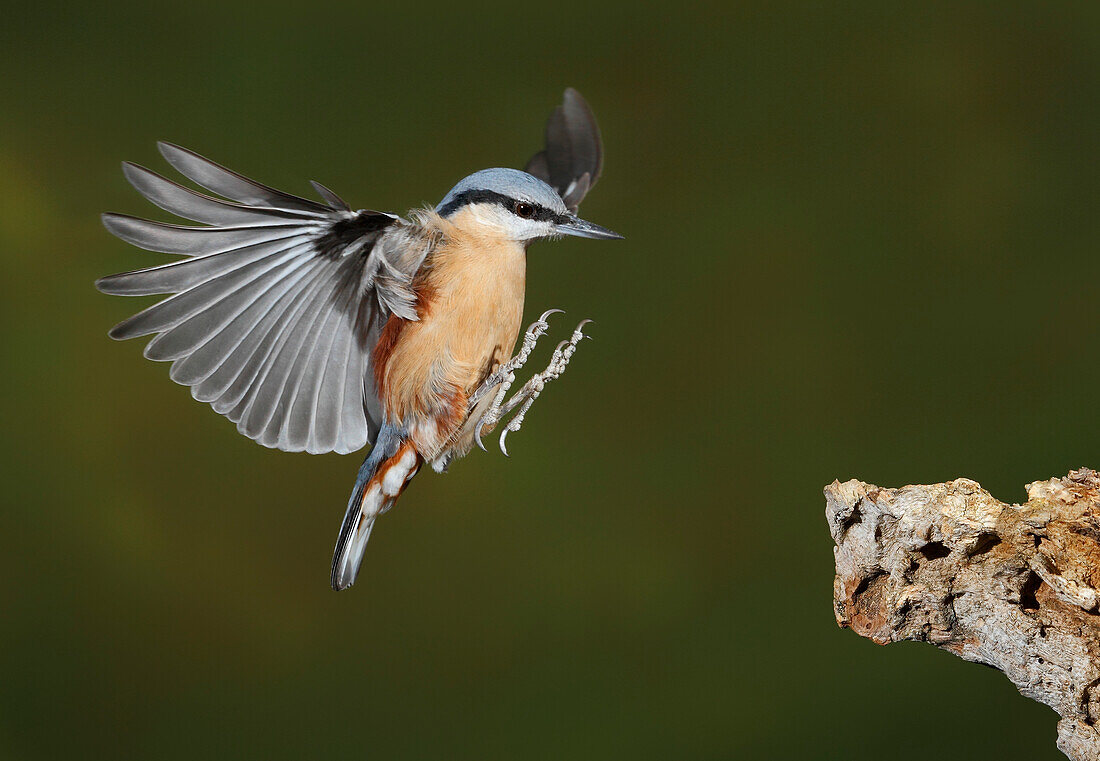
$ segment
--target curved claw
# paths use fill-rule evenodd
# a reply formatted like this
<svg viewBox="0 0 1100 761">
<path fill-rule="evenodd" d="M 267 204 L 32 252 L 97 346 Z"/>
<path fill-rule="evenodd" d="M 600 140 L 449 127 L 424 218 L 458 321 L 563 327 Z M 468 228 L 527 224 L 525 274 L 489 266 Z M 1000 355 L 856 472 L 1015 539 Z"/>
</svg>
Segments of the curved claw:
<svg viewBox="0 0 1100 761">
<path fill-rule="evenodd" d="M 547 310 L 534 322 L 527 329 L 521 351 L 486 381 L 482 388 L 498 385 L 497 395 L 490 413 L 479 420 L 473 433 L 474 442 L 484 451 L 486 447 L 482 439 L 482 432 L 487 417 L 495 424 L 518 405 L 522 405 L 514 418 L 504 424 L 499 439 L 499 446 L 504 456 L 509 456 L 506 442 L 509 433 L 520 430 L 525 415 L 546 384 L 560 376 L 569 362 L 580 339 L 590 337 L 583 334 L 583 328 L 594 320 L 584 319 L 578 324 L 569 338 L 558 343 L 546 369 L 535 375 L 507 404 L 502 401 L 515 376 L 514 371 L 522 366 L 535 346 L 535 342 L 548 330 L 547 318 L 554 314 L 565 312 L 561 309 L 553 308 Z M 487 391 L 480 389 L 475 394 L 474 402 Z"/>
<path fill-rule="evenodd" d="M 512 456 L 508 452 L 508 448 L 504 444 L 504 440 L 508 438 L 508 434 L 512 431 L 517 430 L 512 427 L 510 421 L 500 433 L 500 451 L 504 452 L 504 456 L 508 457 Z"/>
<path fill-rule="evenodd" d="M 534 344 L 528 342 L 539 339 L 549 328 L 547 320 L 550 315 L 557 313 L 564 313 L 564 310 L 554 308 L 546 311 L 535 321 L 530 324 L 525 331 L 524 344 L 524 349 L 528 352 L 533 348 Z"/>
</svg>

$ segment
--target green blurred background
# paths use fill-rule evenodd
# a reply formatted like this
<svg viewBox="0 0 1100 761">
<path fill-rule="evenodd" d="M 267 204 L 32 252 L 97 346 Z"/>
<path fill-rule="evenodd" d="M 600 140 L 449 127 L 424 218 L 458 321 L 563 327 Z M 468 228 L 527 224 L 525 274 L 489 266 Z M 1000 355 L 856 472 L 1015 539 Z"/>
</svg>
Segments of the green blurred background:
<svg viewBox="0 0 1100 761">
<path fill-rule="evenodd" d="M 894 486 L 971 476 L 1004 500 L 1022 500 L 1024 483 L 1099 464 L 1097 390 L 1100 8 L 1096 2 L 884 3 L 542 4 L 228 4 L 199 1 L 176 4 L 10 5 L 0 32 L 6 72 L 0 90 L 0 276 L 4 374 L 3 507 L 0 522 L 0 758 L 496 758 L 1057 759 L 1054 712 L 1020 696 L 1004 676 L 919 644 L 879 647 L 835 626 L 831 606 L 832 556 L 820 489 L 836 477 Z M 438 199 L 464 174 L 491 165 L 520 166 L 540 144 L 543 121 L 567 84 L 581 89 L 599 116 L 606 144 L 605 177 L 584 205 L 585 216 L 628 235 L 622 245 L 570 240 L 531 249 L 527 315 L 555 306 L 597 322 L 565 379 L 549 389 L 512 443 L 513 458 L 475 452 L 445 476 L 423 475 L 375 531 L 357 587 L 339 596 L 327 588 L 330 552 L 360 457 L 290 455 L 257 447 L 140 356 L 140 343 L 113 344 L 105 331 L 139 304 L 95 293 L 95 277 L 163 261 L 111 238 L 97 220 L 100 210 L 157 215 L 121 178 L 122 158 L 165 170 L 153 141 L 172 139 L 270 184 L 304 194 L 315 178 L 361 206 L 399 211 Z"/>
</svg>

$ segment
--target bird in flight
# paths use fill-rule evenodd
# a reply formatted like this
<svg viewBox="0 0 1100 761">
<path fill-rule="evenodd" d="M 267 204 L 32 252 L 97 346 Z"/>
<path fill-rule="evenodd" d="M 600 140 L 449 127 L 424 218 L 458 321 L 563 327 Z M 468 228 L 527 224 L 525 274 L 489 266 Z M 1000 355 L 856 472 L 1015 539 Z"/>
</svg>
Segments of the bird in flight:
<svg viewBox="0 0 1100 761">
<path fill-rule="evenodd" d="M 379 211 L 355 210 L 328 188 L 312 182 L 320 203 L 259 184 L 175 144 L 159 143 L 160 152 L 174 169 L 215 196 L 191 189 L 135 164 L 123 163 L 125 178 L 154 205 L 203 226 L 166 224 L 114 213 L 102 215 L 109 232 L 142 249 L 185 256 L 168 264 L 105 277 L 95 283 L 103 293 L 132 296 L 173 294 L 113 327 L 109 336 L 119 340 L 155 334 L 143 352 L 148 359 L 171 362 L 170 377 L 237 424 L 238 431 L 265 446 L 290 451 L 351 453 L 373 444 L 359 471 L 338 536 L 331 569 L 331 587 L 341 591 L 354 583 L 374 521 L 390 508 L 425 462 L 441 473 L 499 423 L 501 451 L 545 386 L 561 375 L 582 338 L 586 319 L 554 351 L 548 365 L 509 396 L 516 375 L 549 327 L 550 309 L 526 329 L 517 354 L 512 354 L 522 325 L 527 247 L 534 241 L 567 235 L 614 240 L 623 237 L 577 216 L 578 205 L 601 175 L 602 144 L 595 118 L 582 96 L 570 87 L 546 124 L 545 147 L 522 170 L 487 168 L 461 179 L 436 207 L 413 210 L 404 218 Z"/>
</svg>

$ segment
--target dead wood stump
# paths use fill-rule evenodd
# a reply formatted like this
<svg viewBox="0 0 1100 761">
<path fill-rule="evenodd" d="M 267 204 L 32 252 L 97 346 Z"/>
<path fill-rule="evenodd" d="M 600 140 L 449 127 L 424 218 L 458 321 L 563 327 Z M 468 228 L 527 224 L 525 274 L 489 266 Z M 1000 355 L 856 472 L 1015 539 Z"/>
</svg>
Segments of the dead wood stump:
<svg viewBox="0 0 1100 761">
<path fill-rule="evenodd" d="M 1057 747 L 1075 761 L 1100 761 L 1100 473 L 1083 468 L 1063 478 L 1029 484 L 1024 505 L 1005 505 L 968 478 L 940 484 L 887 489 L 854 480 L 825 487 L 826 515 L 835 544 L 834 606 L 837 623 L 881 645 L 902 640 L 925 641 L 970 661 L 988 664 L 1004 672 L 1024 695 L 1052 707 L 1060 716 Z"/>
</svg>

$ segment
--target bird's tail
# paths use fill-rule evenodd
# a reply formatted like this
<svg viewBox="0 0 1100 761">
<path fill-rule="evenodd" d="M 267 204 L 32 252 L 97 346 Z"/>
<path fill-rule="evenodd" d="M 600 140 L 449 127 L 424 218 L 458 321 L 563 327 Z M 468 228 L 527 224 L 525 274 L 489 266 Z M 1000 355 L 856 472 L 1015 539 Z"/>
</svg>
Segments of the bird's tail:
<svg viewBox="0 0 1100 761">
<path fill-rule="evenodd" d="M 383 425 L 370 452 L 360 468 L 354 489 L 351 495 L 335 549 L 330 580 L 333 589 L 338 591 L 350 587 L 355 581 L 375 519 L 392 507 L 422 463 L 422 459 L 402 430 L 394 426 Z"/>
</svg>

